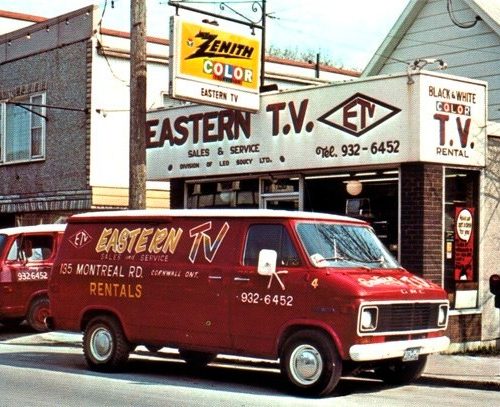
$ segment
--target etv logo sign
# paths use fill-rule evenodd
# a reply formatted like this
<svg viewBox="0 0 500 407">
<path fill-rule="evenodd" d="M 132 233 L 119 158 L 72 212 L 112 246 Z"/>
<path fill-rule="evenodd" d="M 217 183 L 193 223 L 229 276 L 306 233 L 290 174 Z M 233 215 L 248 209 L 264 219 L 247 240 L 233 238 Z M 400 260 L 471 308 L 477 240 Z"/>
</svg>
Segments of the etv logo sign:
<svg viewBox="0 0 500 407">
<path fill-rule="evenodd" d="M 81 230 L 70 237 L 68 239 L 71 244 L 76 248 L 81 248 L 87 245 L 92 239 L 92 237 L 85 230 Z"/>
<path fill-rule="evenodd" d="M 395 107 L 367 96 L 360 93 L 356 93 L 351 97 L 318 118 L 319 121 L 325 124 L 336 128 L 352 135 L 358 137 L 377 126 L 401 111 L 401 109 Z"/>
</svg>

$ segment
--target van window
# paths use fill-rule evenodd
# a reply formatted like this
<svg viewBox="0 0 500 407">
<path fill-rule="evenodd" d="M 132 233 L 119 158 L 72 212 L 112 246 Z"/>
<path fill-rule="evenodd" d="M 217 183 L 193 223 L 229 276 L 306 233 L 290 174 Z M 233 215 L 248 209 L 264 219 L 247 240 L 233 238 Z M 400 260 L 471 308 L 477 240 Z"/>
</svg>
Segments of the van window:
<svg viewBox="0 0 500 407">
<path fill-rule="evenodd" d="M 358 267 L 361 265 L 366 267 L 387 268 L 395 268 L 399 267 L 397 262 L 376 236 L 371 228 L 353 225 L 344 225 L 324 223 L 301 223 L 297 225 L 297 231 L 302 242 L 308 254 L 315 265 L 321 267 L 328 267 L 332 266 L 343 267 Z"/>
<path fill-rule="evenodd" d="M 260 224 L 258 225 L 252 225 L 249 227 L 245 249 L 244 260 L 244 265 L 257 266 L 259 253 L 263 249 L 269 249 L 274 250 L 278 253 L 277 260 L 277 265 L 284 266 L 299 266 L 300 262 L 299 257 L 290 237 L 283 225 L 271 224 Z"/>
<path fill-rule="evenodd" d="M 9 251 L 7 258 L 7 260 L 25 260 L 34 261 L 47 259 L 51 257 L 53 245 L 53 237 L 41 235 L 39 236 L 21 236 L 14 241 Z"/>
</svg>

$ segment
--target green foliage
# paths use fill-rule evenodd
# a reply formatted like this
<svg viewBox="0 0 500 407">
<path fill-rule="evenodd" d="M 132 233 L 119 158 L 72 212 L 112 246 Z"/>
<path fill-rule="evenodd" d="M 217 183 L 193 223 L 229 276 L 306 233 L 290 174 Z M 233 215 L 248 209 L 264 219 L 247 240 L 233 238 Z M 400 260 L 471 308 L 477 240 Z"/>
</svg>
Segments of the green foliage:
<svg viewBox="0 0 500 407">
<path fill-rule="evenodd" d="M 300 51 L 297 47 L 294 49 L 282 49 L 271 45 L 267 50 L 267 54 L 276 57 L 298 61 L 303 61 L 315 64 L 317 59 L 318 52 L 311 50 Z M 330 57 L 319 54 L 320 64 L 324 65 L 331 66 L 342 69 L 344 65 L 339 61 L 333 61 Z"/>
</svg>

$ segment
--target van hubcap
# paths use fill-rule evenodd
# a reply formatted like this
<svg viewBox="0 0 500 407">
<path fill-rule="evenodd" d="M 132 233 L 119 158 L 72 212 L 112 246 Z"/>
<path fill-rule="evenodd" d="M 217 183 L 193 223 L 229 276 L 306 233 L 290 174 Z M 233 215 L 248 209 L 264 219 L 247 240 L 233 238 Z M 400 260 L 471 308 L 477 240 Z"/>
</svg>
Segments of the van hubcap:
<svg viewBox="0 0 500 407">
<path fill-rule="evenodd" d="M 291 355 L 290 362 L 290 371 L 294 379 L 299 383 L 303 385 L 309 385 L 317 381 L 320 376 L 323 369 L 323 362 L 320 354 L 317 349 L 310 345 L 301 345 L 295 349 Z"/>
<path fill-rule="evenodd" d="M 111 335 L 109 331 L 105 329 L 101 328 L 95 331 L 92 336 L 91 341 L 92 353 L 98 361 L 104 361 L 108 359 L 112 352 L 113 340 Z"/>
</svg>

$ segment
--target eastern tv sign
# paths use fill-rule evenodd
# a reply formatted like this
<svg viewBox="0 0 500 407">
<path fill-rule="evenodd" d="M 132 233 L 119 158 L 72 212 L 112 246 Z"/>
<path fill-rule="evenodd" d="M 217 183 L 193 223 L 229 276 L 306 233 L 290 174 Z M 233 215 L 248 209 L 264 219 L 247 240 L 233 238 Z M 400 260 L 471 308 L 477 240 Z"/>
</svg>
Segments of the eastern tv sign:
<svg viewBox="0 0 500 407">
<path fill-rule="evenodd" d="M 149 112 L 146 131 L 148 179 L 153 180 L 256 173 L 264 173 L 361 166 L 370 166 L 424 161 L 450 165 L 485 167 L 486 147 L 486 82 L 428 72 L 421 72 L 413 76 L 414 84 L 408 84 L 407 74 L 384 76 L 262 95 L 260 111 L 255 114 L 233 109 L 218 109 L 207 106 L 192 106 Z"/>
<path fill-rule="evenodd" d="M 222 30 L 212 24 L 193 22 L 177 16 L 172 16 L 170 25 L 171 29 L 170 42 L 170 81 L 169 85 L 171 97 L 203 104 L 225 107 L 254 112 L 259 110 L 260 64 L 261 40 L 251 35 L 247 36 Z"/>
</svg>

